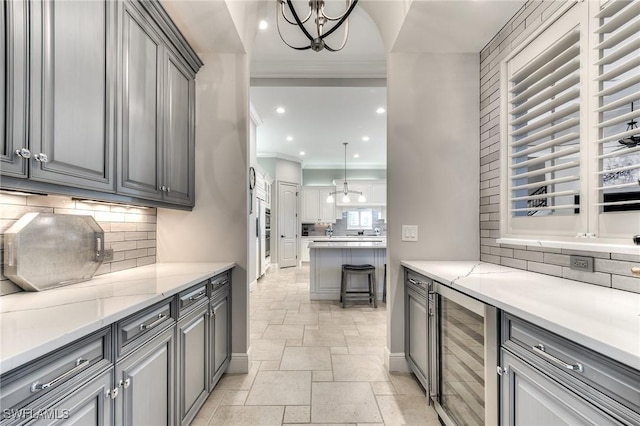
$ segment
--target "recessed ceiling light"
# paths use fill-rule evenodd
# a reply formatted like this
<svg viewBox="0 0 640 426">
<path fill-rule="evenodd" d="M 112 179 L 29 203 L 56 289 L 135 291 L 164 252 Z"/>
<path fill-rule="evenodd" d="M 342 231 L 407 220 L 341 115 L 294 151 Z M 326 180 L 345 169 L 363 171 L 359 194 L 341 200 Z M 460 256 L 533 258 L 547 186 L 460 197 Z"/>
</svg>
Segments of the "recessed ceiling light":
<svg viewBox="0 0 640 426">
<path fill-rule="evenodd" d="M 359 154 L 354 154 L 353 157 L 355 158 L 359 158 Z"/>
<path fill-rule="evenodd" d="M 386 112 L 385 108 L 381 107 L 379 107 L 376 111 L 376 113 L 380 114 L 384 114 L 382 113 Z"/>
<path fill-rule="evenodd" d="M 286 140 L 290 142 L 291 141 L 293 141 L 293 137 L 292 136 L 288 136 L 287 135 Z"/>
<path fill-rule="evenodd" d="M 362 137 L 362 141 L 366 141 L 365 142 L 370 140 L 371 139 L 367 136 L 363 136 L 365 137 Z"/>
<path fill-rule="evenodd" d="M 283 107 L 277 107 L 276 110 L 277 113 L 282 114 L 286 111 L 285 110 Z"/>
<path fill-rule="evenodd" d="M 262 30 L 266 30 L 268 28 L 268 24 L 266 20 L 261 20 L 259 23 L 259 29 Z"/>
<path fill-rule="evenodd" d="M 306 155 L 305 154 L 304 150 L 303 152 L 302 150 L 299 155 L 302 156 Z"/>
</svg>

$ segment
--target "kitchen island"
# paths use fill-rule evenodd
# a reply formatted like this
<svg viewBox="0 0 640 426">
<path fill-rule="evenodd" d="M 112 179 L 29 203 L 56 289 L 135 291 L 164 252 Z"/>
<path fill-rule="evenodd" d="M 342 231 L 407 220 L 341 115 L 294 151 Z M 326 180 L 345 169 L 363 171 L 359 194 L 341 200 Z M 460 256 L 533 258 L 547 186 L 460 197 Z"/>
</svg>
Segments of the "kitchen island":
<svg viewBox="0 0 640 426">
<path fill-rule="evenodd" d="M 341 273 L 343 264 L 372 264 L 375 268 L 376 287 L 378 300 L 382 300 L 386 258 L 386 241 L 327 241 L 309 243 L 310 255 L 310 300 L 340 300 Z M 366 276 L 349 276 L 348 289 L 367 290 Z"/>
</svg>

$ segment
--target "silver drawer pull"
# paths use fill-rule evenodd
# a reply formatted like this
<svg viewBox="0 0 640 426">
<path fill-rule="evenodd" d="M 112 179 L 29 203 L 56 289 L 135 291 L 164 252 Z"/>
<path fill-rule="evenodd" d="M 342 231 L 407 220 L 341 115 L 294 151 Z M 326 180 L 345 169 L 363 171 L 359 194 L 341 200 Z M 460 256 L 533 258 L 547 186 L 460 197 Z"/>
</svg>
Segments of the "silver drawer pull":
<svg viewBox="0 0 640 426">
<path fill-rule="evenodd" d="M 194 296 L 192 296 L 187 300 L 192 301 L 196 301 L 200 299 L 201 299 L 206 296 L 205 292 L 203 291 Z"/>
<path fill-rule="evenodd" d="M 59 382 L 75 374 L 89 365 L 90 361 L 87 359 L 80 358 L 76 360 L 76 366 L 47 383 L 41 384 L 38 382 L 33 383 L 30 388 L 32 393 L 39 392 L 37 391 L 43 390 L 55 385 Z"/>
<path fill-rule="evenodd" d="M 543 344 L 533 345 L 532 347 L 534 351 L 548 360 L 566 369 L 582 373 L 584 370 L 582 364 L 578 363 L 572 364 L 568 364 L 545 351 L 545 347 Z"/>
<path fill-rule="evenodd" d="M 158 319 L 153 322 L 148 324 L 142 324 L 139 326 L 140 330 L 148 330 L 158 325 L 166 319 L 168 317 L 164 314 L 159 314 L 157 318 Z"/>
</svg>

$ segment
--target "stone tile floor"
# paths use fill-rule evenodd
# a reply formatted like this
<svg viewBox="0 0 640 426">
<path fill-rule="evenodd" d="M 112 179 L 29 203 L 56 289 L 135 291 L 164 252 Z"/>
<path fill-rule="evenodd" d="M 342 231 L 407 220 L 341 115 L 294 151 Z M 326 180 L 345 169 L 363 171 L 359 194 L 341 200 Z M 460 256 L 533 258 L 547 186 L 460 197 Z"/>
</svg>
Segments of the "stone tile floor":
<svg viewBox="0 0 640 426">
<path fill-rule="evenodd" d="M 416 425 L 435 426 L 439 424 L 435 411 L 429 407 L 423 390 L 412 375 L 388 373 L 383 365 L 386 340 L 386 310 L 383 303 L 376 310 L 366 305 L 358 305 L 342 309 L 337 302 L 309 301 L 309 266 L 299 268 L 271 269 L 258 283 L 250 298 L 250 330 L 252 365 L 248 374 L 225 374 L 194 420 L 191 425 L 279 425 L 283 424 Z"/>
</svg>

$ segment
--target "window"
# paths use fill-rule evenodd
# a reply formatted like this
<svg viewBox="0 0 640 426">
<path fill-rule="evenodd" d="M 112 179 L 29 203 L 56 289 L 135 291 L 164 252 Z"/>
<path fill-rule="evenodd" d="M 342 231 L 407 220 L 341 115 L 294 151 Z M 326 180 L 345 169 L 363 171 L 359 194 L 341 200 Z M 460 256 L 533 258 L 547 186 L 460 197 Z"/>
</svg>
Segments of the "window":
<svg viewBox="0 0 640 426">
<path fill-rule="evenodd" d="M 599 242 L 630 243 L 632 235 L 640 232 L 640 137 L 640 131 L 635 127 L 640 120 L 640 0 L 628 1 L 586 2 L 570 5 L 549 25 L 506 58 L 502 65 L 502 121 L 503 147 L 502 180 L 507 190 L 502 193 L 502 233 L 504 237 L 554 239 L 566 240 L 580 236 L 597 237 Z"/>
<path fill-rule="evenodd" d="M 351 210 L 347 212 L 347 229 L 356 229 L 360 230 L 373 228 L 373 214 L 371 209 L 359 209 L 357 210 Z"/>
</svg>

